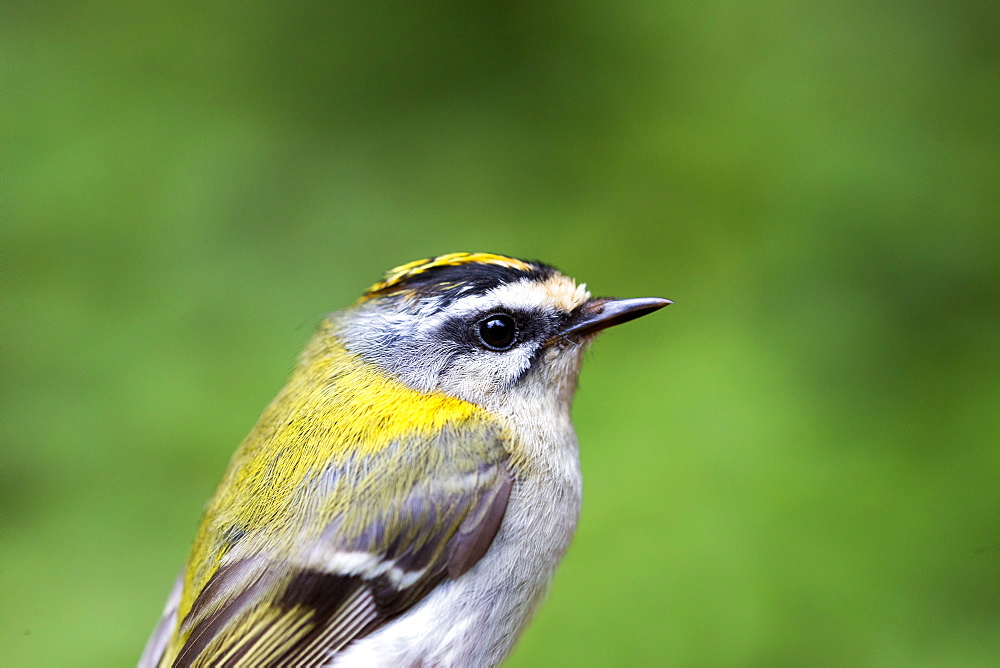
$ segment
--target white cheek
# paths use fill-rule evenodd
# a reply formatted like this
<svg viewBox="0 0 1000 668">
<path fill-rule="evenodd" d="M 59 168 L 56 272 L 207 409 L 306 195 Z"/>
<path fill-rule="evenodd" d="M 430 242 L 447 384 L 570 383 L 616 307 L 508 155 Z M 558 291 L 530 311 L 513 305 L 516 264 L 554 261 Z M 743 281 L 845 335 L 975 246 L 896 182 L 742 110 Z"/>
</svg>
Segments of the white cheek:
<svg viewBox="0 0 1000 668">
<path fill-rule="evenodd" d="M 504 353 L 484 351 L 455 360 L 441 379 L 441 389 L 475 403 L 495 393 L 507 390 L 513 382 L 529 367 L 534 346 L 522 346 Z"/>
</svg>

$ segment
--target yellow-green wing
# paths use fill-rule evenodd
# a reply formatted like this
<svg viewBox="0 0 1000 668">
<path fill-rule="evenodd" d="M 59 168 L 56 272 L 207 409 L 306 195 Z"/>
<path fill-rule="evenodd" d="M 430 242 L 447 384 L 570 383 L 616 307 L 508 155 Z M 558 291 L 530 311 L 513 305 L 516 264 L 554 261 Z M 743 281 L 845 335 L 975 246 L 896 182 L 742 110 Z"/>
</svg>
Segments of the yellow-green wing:
<svg viewBox="0 0 1000 668">
<path fill-rule="evenodd" d="M 191 573 L 211 566 L 214 570 L 188 604 L 178 603 L 165 614 L 184 615 L 179 622 L 165 624 L 174 629 L 169 639 L 159 639 L 160 651 L 150 640 L 148 666 L 325 665 L 336 652 L 408 610 L 446 577 L 457 578 L 474 565 L 488 549 L 503 519 L 513 481 L 501 430 L 487 423 L 469 422 L 442 430 L 435 437 L 416 437 L 378 452 L 343 458 L 305 481 L 293 495 L 288 517 L 277 518 L 264 529 L 248 531 L 246 513 L 217 511 L 205 516 L 199 541 L 218 547 L 215 552 L 196 548 L 186 581 L 188 587 L 200 579 Z"/>
</svg>

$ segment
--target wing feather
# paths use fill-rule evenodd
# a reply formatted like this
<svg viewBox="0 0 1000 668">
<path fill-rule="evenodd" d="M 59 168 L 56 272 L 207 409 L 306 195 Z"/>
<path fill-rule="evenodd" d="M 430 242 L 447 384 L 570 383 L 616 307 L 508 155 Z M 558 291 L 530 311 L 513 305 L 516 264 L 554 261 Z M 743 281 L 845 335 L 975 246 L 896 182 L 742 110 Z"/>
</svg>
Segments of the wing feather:
<svg viewBox="0 0 1000 668">
<path fill-rule="evenodd" d="M 177 623 L 172 644 L 160 655 L 160 666 L 319 666 L 328 664 L 335 653 L 411 608 L 444 579 L 461 577 L 482 558 L 501 526 L 513 483 L 501 432 L 490 427 L 470 432 L 489 445 L 485 462 L 481 446 L 473 450 L 449 433 L 406 447 L 436 448 L 435 469 L 407 477 L 404 466 L 386 467 L 387 462 L 365 461 L 365 470 L 384 472 L 349 491 L 329 481 L 361 472 L 357 462 L 346 462 L 316 483 L 332 491 L 326 507 L 337 508 L 318 535 L 303 535 L 304 517 L 292 518 L 284 532 L 291 545 L 285 551 L 255 542 L 253 534 L 244 534 L 239 527 L 216 519 L 211 528 L 218 536 L 239 536 L 219 559 L 221 564 L 196 595 L 187 615 Z M 325 511 L 315 507 L 316 486 L 301 489 L 302 513 Z M 394 492 L 387 500 L 385 490 Z"/>
</svg>

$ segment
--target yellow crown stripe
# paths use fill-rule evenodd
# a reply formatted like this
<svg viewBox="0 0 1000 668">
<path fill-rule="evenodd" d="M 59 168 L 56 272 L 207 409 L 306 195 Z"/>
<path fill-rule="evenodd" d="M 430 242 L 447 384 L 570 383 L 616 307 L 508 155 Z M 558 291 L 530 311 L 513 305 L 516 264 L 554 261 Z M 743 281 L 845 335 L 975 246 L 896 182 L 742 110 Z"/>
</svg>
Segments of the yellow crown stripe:
<svg viewBox="0 0 1000 668">
<path fill-rule="evenodd" d="M 530 264 L 515 258 L 489 253 L 480 253 L 458 252 L 419 260 L 402 265 L 388 271 L 383 280 L 371 286 L 365 293 L 365 297 L 387 290 L 410 278 L 435 268 L 447 266 L 456 266 L 475 263 L 488 264 L 528 271 L 534 267 Z"/>
</svg>

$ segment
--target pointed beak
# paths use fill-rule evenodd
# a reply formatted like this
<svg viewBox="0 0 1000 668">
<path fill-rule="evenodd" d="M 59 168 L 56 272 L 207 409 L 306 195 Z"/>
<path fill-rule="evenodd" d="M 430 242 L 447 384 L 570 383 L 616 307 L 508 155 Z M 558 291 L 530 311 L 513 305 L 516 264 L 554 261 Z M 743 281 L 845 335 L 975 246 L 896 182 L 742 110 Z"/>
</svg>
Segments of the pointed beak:
<svg viewBox="0 0 1000 668">
<path fill-rule="evenodd" d="M 568 322 L 566 327 L 559 333 L 559 337 L 590 335 L 612 326 L 624 323 L 651 313 L 674 302 L 659 298 L 642 298 L 615 300 L 599 298 L 590 301 Z"/>
</svg>

